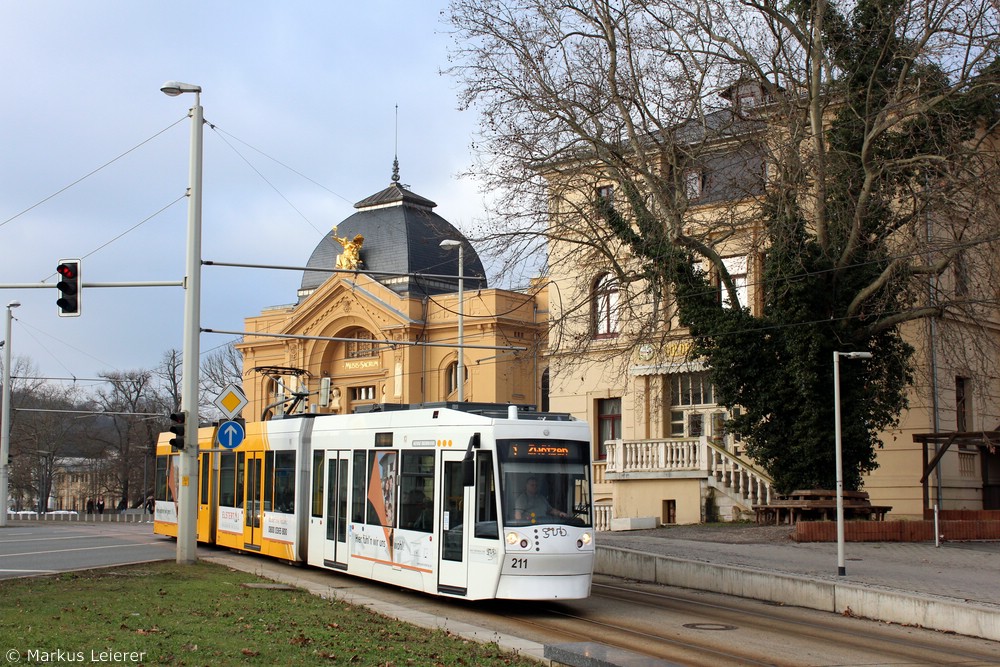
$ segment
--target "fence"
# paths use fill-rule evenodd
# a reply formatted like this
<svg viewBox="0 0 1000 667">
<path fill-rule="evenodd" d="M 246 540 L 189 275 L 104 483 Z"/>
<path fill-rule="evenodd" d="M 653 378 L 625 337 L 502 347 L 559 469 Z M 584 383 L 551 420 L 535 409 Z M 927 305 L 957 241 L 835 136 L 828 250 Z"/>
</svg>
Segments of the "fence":
<svg viewBox="0 0 1000 667">
<path fill-rule="evenodd" d="M 114 511 L 102 513 L 95 513 L 89 514 L 72 511 L 54 511 L 40 514 L 34 511 L 8 512 L 8 521 L 56 521 L 90 523 L 151 523 L 154 515 L 146 513 L 142 510 L 135 509 L 118 512 Z"/>
</svg>

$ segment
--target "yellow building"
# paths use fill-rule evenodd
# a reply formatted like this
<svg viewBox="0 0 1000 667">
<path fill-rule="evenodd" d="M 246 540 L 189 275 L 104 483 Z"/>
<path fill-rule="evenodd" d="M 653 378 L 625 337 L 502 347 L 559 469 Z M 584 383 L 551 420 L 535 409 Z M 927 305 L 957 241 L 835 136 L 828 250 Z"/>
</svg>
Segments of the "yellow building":
<svg viewBox="0 0 1000 667">
<path fill-rule="evenodd" d="M 618 280 L 631 269 L 629 249 L 603 229 L 598 206 L 624 200 L 601 166 L 581 163 L 555 165 L 545 174 L 550 192 L 550 236 L 551 322 L 549 364 L 551 409 L 588 420 L 594 430 L 595 498 L 607 526 L 623 528 L 753 517 L 752 507 L 772 497 L 771 479 L 723 428 L 729 413 L 715 402 L 707 366 L 689 355 L 690 339 L 669 304 L 645 298 L 644 284 Z M 898 429 L 882 434 L 883 448 L 877 451 L 878 468 L 864 480 L 873 503 L 892 506 L 891 518 L 922 517 L 925 503 L 945 509 L 992 509 L 1000 507 L 1000 450 L 966 444 L 949 449 L 930 473 L 925 500 L 924 467 L 935 452 L 914 441 L 914 435 L 954 431 L 993 431 L 1000 422 L 1000 383 L 995 356 L 1000 330 L 996 310 L 976 323 L 950 316 L 906 324 L 903 334 L 915 349 L 916 379 Z M 722 128 L 716 152 L 706 150 L 699 165 L 657 165 L 666 174 L 672 168 L 689 204 L 684 223 L 697 228 L 700 220 L 725 219 L 728 225 L 715 247 L 733 281 L 740 304 L 760 313 L 764 246 L 754 222 L 756 197 L 767 182 L 769 166 L 760 156 L 736 155 L 732 137 L 742 135 L 739 114 L 720 112 L 704 121 Z M 936 290 L 957 290 L 963 280 L 953 272 L 937 277 Z M 602 242 L 585 245 L 573 239 L 583 231 Z M 759 89 L 740 92 L 739 100 L 761 93 Z M 733 295 L 720 289 L 719 298 L 723 303 Z M 830 444 L 834 447 L 834 424 L 830 424 Z"/>
<path fill-rule="evenodd" d="M 449 401 L 540 405 L 544 321 L 536 314 L 545 309 L 544 292 L 489 289 L 481 260 L 475 250 L 455 227 L 433 211 L 437 204 L 400 186 L 397 168 L 389 187 L 355 204 L 357 211 L 319 241 L 304 272 L 296 303 L 268 308 L 245 321 L 248 334 L 237 346 L 244 358 L 244 389 L 249 402 L 242 415 L 251 422 L 285 412 L 347 413 L 378 403 L 404 404 Z M 458 356 L 461 342 L 464 385 L 460 388 Z M 462 301 L 459 305 L 459 257 L 462 261 Z"/>
</svg>

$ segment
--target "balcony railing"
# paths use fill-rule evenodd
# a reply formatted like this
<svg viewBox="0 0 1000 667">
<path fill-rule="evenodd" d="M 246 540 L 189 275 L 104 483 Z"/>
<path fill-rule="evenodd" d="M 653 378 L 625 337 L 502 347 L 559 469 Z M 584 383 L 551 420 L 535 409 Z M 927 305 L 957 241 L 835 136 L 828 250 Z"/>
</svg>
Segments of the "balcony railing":
<svg viewBox="0 0 1000 667">
<path fill-rule="evenodd" d="M 611 504 L 602 503 L 594 505 L 594 527 L 596 531 L 609 531 L 611 526 L 611 519 L 613 519 L 613 510 Z"/>
<path fill-rule="evenodd" d="M 660 476 L 668 479 L 673 473 L 698 472 L 716 481 L 715 486 L 723 488 L 734 498 L 748 505 L 770 503 L 773 480 L 768 475 L 711 440 L 706 435 L 699 438 L 672 438 L 641 440 L 610 440 L 605 442 L 607 458 L 602 481 L 613 482 L 624 481 L 631 477 L 641 477 L 645 479 Z"/>
</svg>

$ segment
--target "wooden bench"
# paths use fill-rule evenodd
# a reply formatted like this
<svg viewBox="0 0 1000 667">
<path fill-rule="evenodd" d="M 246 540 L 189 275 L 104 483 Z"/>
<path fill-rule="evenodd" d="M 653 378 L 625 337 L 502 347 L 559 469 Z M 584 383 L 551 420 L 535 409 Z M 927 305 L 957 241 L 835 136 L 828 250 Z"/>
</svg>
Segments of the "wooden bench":
<svg viewBox="0 0 1000 667">
<path fill-rule="evenodd" d="M 765 505 L 754 505 L 757 523 L 766 524 L 794 524 L 799 520 L 816 517 L 822 520 L 836 520 L 837 495 L 836 491 L 817 489 L 809 490 L 796 490 L 785 496 L 777 498 Z M 873 520 L 883 520 L 892 507 L 871 505 L 868 492 L 852 491 L 843 491 L 843 503 L 845 519 L 863 518 Z"/>
</svg>

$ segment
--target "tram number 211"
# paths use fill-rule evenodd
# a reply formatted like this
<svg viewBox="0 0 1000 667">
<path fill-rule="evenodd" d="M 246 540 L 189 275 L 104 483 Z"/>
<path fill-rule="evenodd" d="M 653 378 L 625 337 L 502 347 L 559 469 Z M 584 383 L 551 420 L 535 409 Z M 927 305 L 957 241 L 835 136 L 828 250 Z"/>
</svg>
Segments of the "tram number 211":
<svg viewBox="0 0 1000 667">
<path fill-rule="evenodd" d="M 511 569 L 526 569 L 528 560 L 527 558 L 520 557 L 512 558 L 511 565 Z"/>
</svg>

